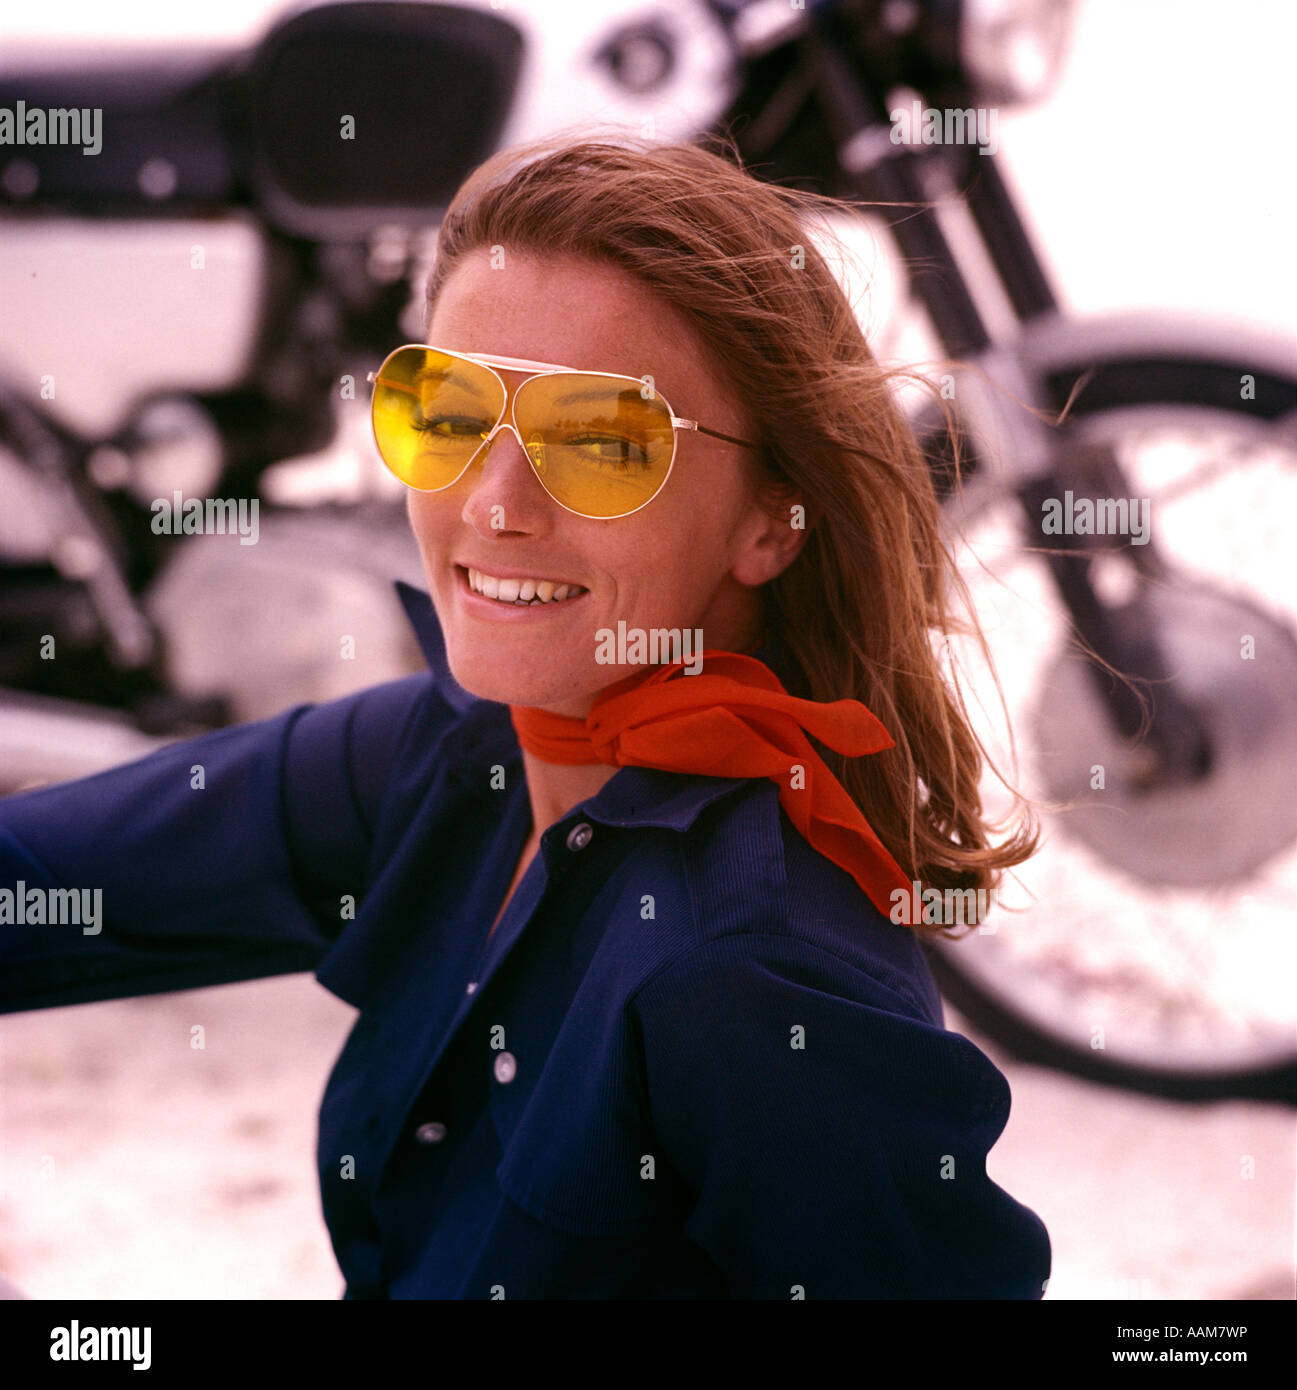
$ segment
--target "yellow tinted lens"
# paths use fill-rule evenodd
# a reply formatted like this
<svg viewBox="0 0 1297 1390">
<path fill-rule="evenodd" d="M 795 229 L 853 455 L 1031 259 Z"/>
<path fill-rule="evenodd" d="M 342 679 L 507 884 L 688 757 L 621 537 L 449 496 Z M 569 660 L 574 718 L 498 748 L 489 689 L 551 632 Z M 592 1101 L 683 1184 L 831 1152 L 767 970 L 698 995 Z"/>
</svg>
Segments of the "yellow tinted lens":
<svg viewBox="0 0 1297 1390">
<path fill-rule="evenodd" d="M 560 503 L 583 515 L 608 518 L 629 514 L 651 499 L 660 489 L 669 471 L 673 450 L 673 430 L 669 410 L 659 396 L 631 380 L 594 374 L 565 373 L 537 377 L 524 382 L 515 395 L 514 411 L 523 440 L 546 489 Z"/>
<path fill-rule="evenodd" d="M 409 346 L 392 353 L 377 375 L 371 409 L 375 441 L 386 466 L 404 483 L 419 490 L 436 490 L 454 483 L 497 422 L 504 407 L 504 392 L 496 376 L 478 364 L 422 347 Z"/>
</svg>

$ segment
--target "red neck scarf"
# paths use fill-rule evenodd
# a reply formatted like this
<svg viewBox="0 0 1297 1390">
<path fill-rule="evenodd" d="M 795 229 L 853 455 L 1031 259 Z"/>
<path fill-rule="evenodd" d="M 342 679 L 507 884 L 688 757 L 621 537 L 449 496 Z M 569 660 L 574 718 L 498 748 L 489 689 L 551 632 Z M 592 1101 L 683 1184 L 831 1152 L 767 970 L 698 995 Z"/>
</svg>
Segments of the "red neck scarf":
<svg viewBox="0 0 1297 1390">
<path fill-rule="evenodd" d="M 895 746 L 882 725 L 862 703 L 851 698 L 822 703 L 791 696 L 771 669 L 757 658 L 721 650 L 703 651 L 704 670 L 697 675 L 684 675 L 682 661 L 635 673 L 598 694 L 585 721 L 532 707 L 508 706 L 521 748 L 549 763 L 629 765 L 730 778 L 769 777 L 778 784 L 780 803 L 799 833 L 823 855 L 849 873 L 885 918 L 889 917 L 898 888 L 910 900 L 911 883 L 807 738 L 807 731 L 825 745 L 852 757 L 870 754 Z"/>
</svg>

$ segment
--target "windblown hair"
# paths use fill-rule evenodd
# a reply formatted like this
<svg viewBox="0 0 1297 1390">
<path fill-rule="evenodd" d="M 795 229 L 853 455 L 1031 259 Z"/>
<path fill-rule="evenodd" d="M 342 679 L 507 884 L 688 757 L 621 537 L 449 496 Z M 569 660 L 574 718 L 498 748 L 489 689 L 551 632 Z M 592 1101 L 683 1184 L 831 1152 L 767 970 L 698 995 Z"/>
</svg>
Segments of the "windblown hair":
<svg viewBox="0 0 1297 1390">
<path fill-rule="evenodd" d="M 622 269 L 685 317 L 747 414 L 760 448 L 754 474 L 761 504 L 790 524 L 805 523 L 807 539 L 789 567 L 762 587 L 765 625 L 778 636 L 795 665 L 784 681 L 791 694 L 819 701 L 858 698 L 882 721 L 897 746 L 880 754 L 854 758 L 814 745 L 896 860 L 922 888 L 994 890 L 1003 871 L 1034 854 L 1039 835 L 1029 804 L 1018 797 L 1012 827 L 987 824 L 979 795 L 985 752 L 933 650 L 947 632 L 971 632 L 981 642 L 975 621 L 957 621 L 952 598 L 968 596 L 942 534 L 940 509 L 924 453 L 896 398 L 895 382 L 874 358 L 844 287 L 808 234 L 821 215 L 857 211 L 848 202 L 760 181 L 744 170 L 728 137 L 714 136 L 705 144 L 664 145 L 624 136 L 573 139 L 570 133 L 497 153 L 476 169 L 459 189 L 441 225 L 426 297 L 430 315 L 449 275 L 466 255 L 497 245 L 525 254 L 581 257 Z M 990 832 L 1011 827 L 1013 834 L 993 845 Z M 945 933 L 942 925 L 914 924 L 921 933 Z"/>
</svg>

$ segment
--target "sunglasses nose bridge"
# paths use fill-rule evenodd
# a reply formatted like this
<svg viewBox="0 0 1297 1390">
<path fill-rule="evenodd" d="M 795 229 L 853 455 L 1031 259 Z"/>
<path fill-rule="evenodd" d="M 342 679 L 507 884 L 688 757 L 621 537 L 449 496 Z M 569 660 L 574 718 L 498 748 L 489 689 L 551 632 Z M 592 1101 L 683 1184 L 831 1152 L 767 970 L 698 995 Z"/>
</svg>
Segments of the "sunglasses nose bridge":
<svg viewBox="0 0 1297 1390">
<path fill-rule="evenodd" d="M 499 435 L 506 431 L 513 434 L 529 470 L 535 479 L 540 480 L 534 459 L 525 444 L 518 429 L 511 419 L 506 417 L 512 412 L 507 410 L 505 418 L 500 419 L 483 440 L 480 446 L 466 465 L 462 477 L 474 468 L 484 468 L 491 448 Z"/>
<path fill-rule="evenodd" d="M 487 452 L 499 434 L 506 430 L 513 433 L 521 451 L 530 463 L 531 459 L 516 422 L 515 411 L 516 402 L 520 389 L 530 380 L 530 376 L 512 383 L 500 373 L 496 373 L 504 388 L 504 396 L 497 422 L 484 439 L 481 446 L 470 462 L 475 465 L 484 462 Z"/>
<path fill-rule="evenodd" d="M 511 409 L 507 409 L 502 417 L 484 438 L 480 447 L 474 457 L 474 462 L 483 458 L 486 452 L 501 433 L 507 431 L 513 434 L 523 454 L 527 456 L 527 451 L 519 430 L 514 422 Z"/>
</svg>

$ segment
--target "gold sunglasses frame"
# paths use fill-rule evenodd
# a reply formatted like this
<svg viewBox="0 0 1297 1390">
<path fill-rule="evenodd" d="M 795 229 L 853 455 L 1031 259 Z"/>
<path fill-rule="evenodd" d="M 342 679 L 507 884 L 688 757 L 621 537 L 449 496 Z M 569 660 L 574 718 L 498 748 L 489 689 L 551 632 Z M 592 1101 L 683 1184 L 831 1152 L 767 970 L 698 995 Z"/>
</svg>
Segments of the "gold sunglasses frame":
<svg viewBox="0 0 1297 1390">
<path fill-rule="evenodd" d="M 412 491 L 435 492 L 454 486 L 489 447 L 501 430 L 512 430 L 535 477 L 551 501 L 573 514 L 595 520 L 617 520 L 634 514 L 657 498 L 665 488 L 673 470 L 681 430 L 695 431 L 743 447 L 757 449 L 758 445 L 701 425 L 698 421 L 676 415 L 661 392 L 653 387 L 653 394 L 666 409 L 672 428 L 672 454 L 661 482 L 651 496 L 631 510 L 614 516 L 596 516 L 578 511 L 552 495 L 521 438 L 514 413 L 518 391 L 535 377 L 559 375 L 597 376 L 634 383 L 642 391 L 645 379 L 603 371 L 587 371 L 549 363 L 491 355 L 451 351 L 423 343 L 406 343 L 388 353 L 377 370 L 367 373 L 367 382 L 372 385 L 370 412 L 371 431 L 381 459 L 383 452 L 378 440 L 374 406 L 383 368 L 399 353 L 412 348 L 470 362 L 492 372 L 505 395 L 505 406 L 498 421 L 455 478 L 438 488 L 419 488 L 399 480 Z M 512 393 L 496 368 L 529 373 L 515 387 Z"/>
</svg>

